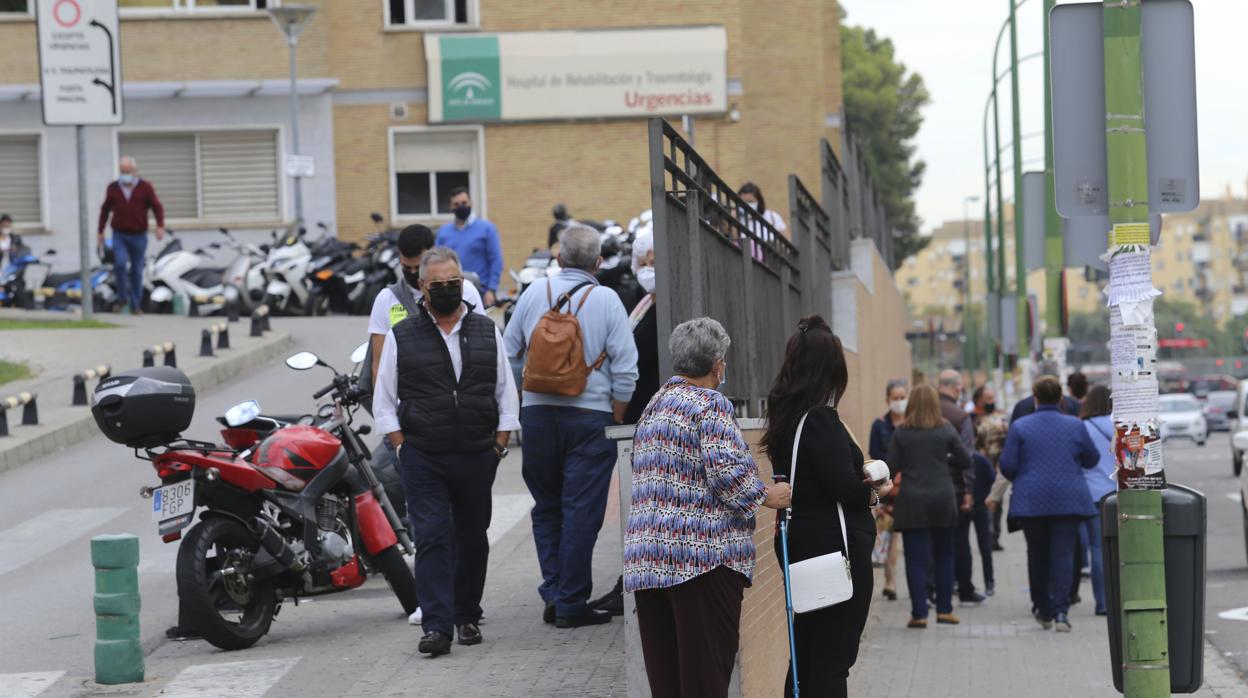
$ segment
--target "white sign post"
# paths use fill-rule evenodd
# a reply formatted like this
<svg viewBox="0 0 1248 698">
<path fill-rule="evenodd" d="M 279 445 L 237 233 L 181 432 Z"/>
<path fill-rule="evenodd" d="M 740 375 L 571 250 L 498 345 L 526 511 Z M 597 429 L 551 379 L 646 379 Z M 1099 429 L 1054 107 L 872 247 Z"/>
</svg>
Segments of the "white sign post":
<svg viewBox="0 0 1248 698">
<path fill-rule="evenodd" d="M 89 125 L 117 125 L 123 123 L 123 109 L 118 0 L 37 0 L 36 9 L 42 100 L 43 122 L 49 126 L 76 126 L 80 224 L 80 257 L 83 319 L 92 317 L 94 293 L 90 284 L 89 243 L 89 217 L 87 205 L 84 126 Z"/>
</svg>

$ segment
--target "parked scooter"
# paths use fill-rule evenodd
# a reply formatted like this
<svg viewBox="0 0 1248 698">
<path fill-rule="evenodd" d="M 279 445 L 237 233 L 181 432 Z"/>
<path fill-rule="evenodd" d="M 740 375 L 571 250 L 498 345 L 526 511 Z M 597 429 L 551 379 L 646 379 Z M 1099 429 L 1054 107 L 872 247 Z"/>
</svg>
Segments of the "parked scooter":
<svg viewBox="0 0 1248 698">
<path fill-rule="evenodd" d="M 34 309 L 36 300 L 35 291 L 41 287 L 49 269 L 27 246 L 10 251 L 10 261 L 0 273 L 0 306 Z M 55 250 L 48 250 L 47 255 L 55 254 Z"/>
<path fill-rule="evenodd" d="M 257 306 L 263 302 L 267 283 L 266 272 L 268 267 L 269 245 L 265 244 L 259 245 L 241 242 L 226 228 L 218 229 L 226 239 L 225 245 L 239 254 L 226 268 L 223 275 L 223 282 L 228 296 L 235 295 L 238 299 L 241 313 L 248 314 Z"/>
<path fill-rule="evenodd" d="M 179 548 L 176 580 L 183 622 L 213 645 L 230 651 L 250 647 L 266 634 L 284 599 L 341 592 L 362 585 L 371 573 L 383 574 L 407 614 L 414 612 L 417 602 L 411 567 L 404 561 L 403 551 L 412 552 L 410 539 L 369 463 L 369 451 L 360 438 L 371 429 L 351 424 L 360 394 L 355 376 L 334 372 L 333 382 L 313 395 L 332 397 L 312 423 L 283 425 L 262 436 L 248 425 L 266 422 L 256 401 L 243 402 L 226 412 L 225 446 L 182 438 L 181 432 L 190 425 L 194 409 L 194 390 L 185 375 L 173 368 L 155 367 L 123 372 L 100 382 L 92 409 L 97 424 L 110 440 L 144 452 L 160 477 L 160 485 L 141 488 L 141 494 L 152 499 L 153 518 L 165 543 L 179 540 L 198 512 L 200 521 L 188 530 Z M 307 351 L 288 357 L 287 365 L 298 371 L 328 365 Z M 352 354 L 353 361 L 363 360 L 365 345 Z"/>
<path fill-rule="evenodd" d="M 223 311 L 226 305 L 216 299 L 229 299 L 223 281 L 224 269 L 204 267 L 205 250 L 186 251 L 173 231 L 168 231 L 170 240 L 149 264 L 146 282 L 151 288 L 146 308 L 151 312 L 173 312 L 177 306 L 186 307 L 196 298 L 207 298 L 206 302 L 199 304 L 199 313 L 206 315 Z M 220 243 L 213 243 L 208 247 L 219 248 Z"/>
</svg>

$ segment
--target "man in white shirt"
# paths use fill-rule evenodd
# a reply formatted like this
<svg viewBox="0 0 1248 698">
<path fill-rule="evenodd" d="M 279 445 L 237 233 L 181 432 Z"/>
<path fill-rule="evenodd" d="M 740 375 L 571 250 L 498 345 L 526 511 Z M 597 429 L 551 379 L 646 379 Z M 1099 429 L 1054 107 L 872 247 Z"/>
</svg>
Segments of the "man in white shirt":
<svg viewBox="0 0 1248 698">
<path fill-rule="evenodd" d="M 374 301 L 368 325 L 371 347 L 371 382 L 376 383 L 377 367 L 384 339 L 392 327 L 412 313 L 422 296 L 418 281 L 421 260 L 425 253 L 434 246 L 434 232 L 427 227 L 419 224 L 406 227 L 399 233 L 398 244 L 401 278 L 378 293 Z M 473 311 L 484 315 L 485 311 L 479 291 L 470 283 L 464 283 L 463 300 L 473 306 Z"/>
<path fill-rule="evenodd" d="M 483 641 L 479 626 L 489 547 L 487 532 L 491 516 L 491 491 L 498 465 L 506 455 L 510 432 L 519 429 L 519 399 L 498 327 L 485 316 L 471 312 L 463 297 L 464 279 L 456 253 L 446 248 L 435 248 L 425 253 L 419 269 L 422 297 L 415 314 L 398 323 L 386 334 L 380 354 L 373 403 L 375 424 L 397 451 L 416 548 L 415 579 L 423 613 L 423 635 L 418 650 L 433 657 L 450 652 L 453 625 L 460 645 L 475 645 Z"/>
</svg>

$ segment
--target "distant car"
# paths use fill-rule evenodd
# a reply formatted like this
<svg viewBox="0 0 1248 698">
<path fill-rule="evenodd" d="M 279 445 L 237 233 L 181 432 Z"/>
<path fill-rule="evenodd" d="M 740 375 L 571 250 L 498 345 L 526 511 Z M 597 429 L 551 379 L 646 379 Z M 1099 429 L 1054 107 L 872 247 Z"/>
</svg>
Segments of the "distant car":
<svg viewBox="0 0 1248 698">
<path fill-rule="evenodd" d="M 1229 431 L 1231 427 L 1230 414 L 1235 411 L 1237 393 L 1233 391 L 1214 391 L 1209 393 L 1204 406 L 1204 413 L 1209 431 Z"/>
<path fill-rule="evenodd" d="M 1230 422 L 1229 426 L 1232 436 L 1232 463 L 1234 475 L 1239 477 L 1243 469 L 1244 448 L 1241 448 L 1242 439 L 1236 438 L 1240 432 L 1248 431 L 1248 420 L 1245 416 L 1245 410 L 1248 406 L 1248 380 L 1241 380 L 1238 388 L 1236 402 L 1232 411 L 1227 415 Z"/>
<path fill-rule="evenodd" d="M 1160 405 L 1161 434 L 1163 441 L 1175 438 L 1188 438 L 1201 447 L 1206 443 L 1208 432 L 1207 425 L 1200 402 L 1193 396 L 1182 394 L 1161 395 Z"/>
</svg>

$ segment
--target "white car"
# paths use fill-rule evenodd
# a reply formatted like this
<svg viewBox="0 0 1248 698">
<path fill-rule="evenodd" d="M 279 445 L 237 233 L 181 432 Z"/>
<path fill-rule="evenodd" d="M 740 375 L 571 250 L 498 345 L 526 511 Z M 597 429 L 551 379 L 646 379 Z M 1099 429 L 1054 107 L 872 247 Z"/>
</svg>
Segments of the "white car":
<svg viewBox="0 0 1248 698">
<path fill-rule="evenodd" d="M 1195 396 L 1187 394 L 1173 394 L 1160 396 L 1160 410 L 1161 434 L 1163 441 L 1173 438 L 1187 438 L 1204 447 L 1208 434 L 1207 425 L 1202 406 Z"/>
</svg>

